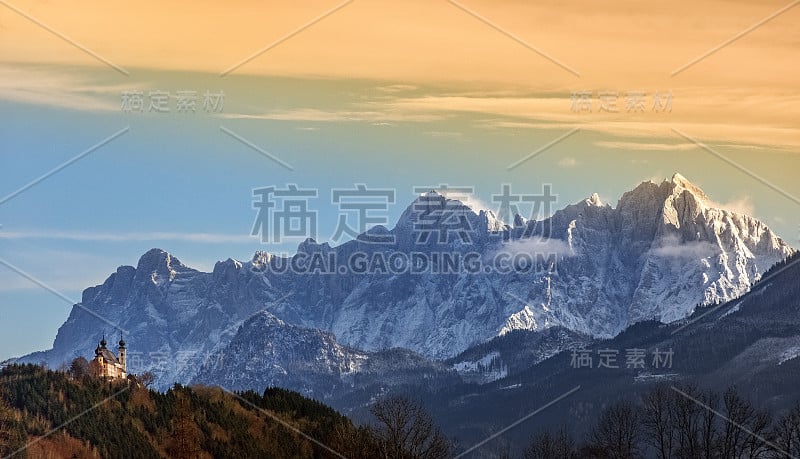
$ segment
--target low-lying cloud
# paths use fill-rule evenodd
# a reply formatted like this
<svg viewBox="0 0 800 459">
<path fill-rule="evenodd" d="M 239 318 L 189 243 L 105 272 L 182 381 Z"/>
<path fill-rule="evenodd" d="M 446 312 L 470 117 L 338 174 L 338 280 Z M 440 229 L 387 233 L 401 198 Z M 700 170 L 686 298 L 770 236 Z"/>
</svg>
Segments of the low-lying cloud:
<svg viewBox="0 0 800 459">
<path fill-rule="evenodd" d="M 681 241 L 678 236 L 668 236 L 662 239 L 659 246 L 651 249 L 651 253 L 658 256 L 683 260 L 692 259 L 700 259 L 718 254 L 718 248 L 709 242 L 705 241 Z"/>
<path fill-rule="evenodd" d="M 512 255 L 520 254 L 545 255 L 568 256 L 574 256 L 575 252 L 566 241 L 553 238 L 547 238 L 533 237 L 531 238 L 516 240 L 505 243 L 496 253 L 508 253 Z"/>
</svg>

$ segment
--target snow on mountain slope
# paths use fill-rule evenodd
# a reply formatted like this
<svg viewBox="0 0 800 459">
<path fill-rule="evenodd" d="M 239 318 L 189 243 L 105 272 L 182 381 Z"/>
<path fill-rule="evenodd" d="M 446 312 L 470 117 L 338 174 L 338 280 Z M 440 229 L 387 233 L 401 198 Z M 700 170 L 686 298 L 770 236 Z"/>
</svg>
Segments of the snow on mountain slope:
<svg viewBox="0 0 800 459">
<path fill-rule="evenodd" d="M 230 340 L 243 320 L 281 296 L 265 284 L 263 279 L 252 275 L 249 263 L 244 264 L 230 259 L 216 264 L 212 273 L 203 273 L 187 267 L 176 258 L 160 249 L 153 249 L 142 255 L 136 267 L 122 266 L 101 285 L 84 290 L 80 306 L 74 306 L 66 322 L 60 327 L 51 350 L 25 356 L 22 361 L 37 363 L 44 362 L 54 368 L 78 356 L 90 357 L 92 349 L 104 334 L 108 337 L 124 335 L 129 347 L 128 356 L 129 372 L 137 373 L 152 369 L 166 385 L 174 381 L 188 381 L 196 372 L 199 365 L 207 355 L 220 349 Z"/>
<path fill-rule="evenodd" d="M 226 348 L 208 359 L 194 381 L 200 383 L 218 384 L 231 390 L 277 386 L 292 387 L 308 395 L 330 384 L 330 379 L 339 379 L 344 375 L 359 371 L 368 354 L 339 345 L 331 333 L 287 324 L 267 311 L 262 311 L 246 321 Z"/>
<path fill-rule="evenodd" d="M 403 350 L 389 350 L 377 352 L 363 352 L 338 343 L 332 333 L 314 329 L 288 324 L 266 311 L 261 311 L 245 321 L 227 347 L 208 358 L 192 383 L 219 385 L 229 390 L 262 389 L 266 387 L 289 387 L 306 395 L 320 399 L 340 397 L 352 390 L 360 391 L 371 386 L 379 388 L 391 384 L 418 382 L 424 380 L 440 379 L 452 384 L 457 378 L 456 373 L 443 364 L 430 361 L 418 354 Z"/>
<path fill-rule="evenodd" d="M 345 342 L 367 349 L 403 345 L 435 357 L 446 357 L 477 342 L 514 329 L 539 329 L 557 325 L 600 337 L 611 337 L 632 323 L 651 318 L 670 321 L 689 315 L 696 305 L 726 300 L 743 294 L 765 269 L 794 251 L 763 224 L 752 218 L 712 207 L 701 190 L 676 173 L 672 180 L 657 184 L 645 182 L 623 196 L 615 209 L 602 203 L 597 196 L 566 207 L 547 220 L 526 222 L 524 227 L 508 228 L 512 242 L 502 244 L 476 223 L 471 248 L 485 254 L 507 251 L 536 251 L 559 254 L 556 269 L 500 274 L 419 275 L 411 282 L 402 277 L 379 276 L 360 283 L 343 302 L 331 329 Z M 413 239 L 411 206 L 394 230 L 401 242 Z M 453 243 L 448 250 L 468 250 Z M 479 214 L 466 215 L 478 223 Z"/>
<path fill-rule="evenodd" d="M 726 300 L 741 295 L 768 268 L 794 251 L 757 219 L 720 209 L 697 187 L 678 174 L 659 184 L 645 182 L 623 195 L 615 208 L 601 202 L 597 195 L 559 210 L 546 220 L 536 221 L 514 216 L 512 227 L 501 222 L 490 211 L 478 210 L 433 192 L 421 196 L 408 207 L 392 230 L 377 226 L 354 240 L 335 247 L 306 240 L 293 258 L 334 255 L 338 264 L 362 253 L 367 258 L 389 254 L 460 255 L 476 254 L 481 262 L 495 260 L 498 254 L 544 256 L 542 265 L 535 269 L 441 272 L 355 272 L 351 269 L 322 273 L 299 273 L 275 268 L 293 261 L 258 251 L 248 262 L 229 260 L 217 263 L 212 273 L 195 271 L 160 249 L 148 251 L 135 267 L 121 267 L 102 285 L 85 290 L 81 305 L 96 315 L 76 306 L 58 333 L 52 350 L 28 355 L 23 360 L 57 366 L 78 355 L 89 355 L 102 334 L 120 333 L 96 314 L 126 329 L 132 372 L 154 369 L 163 383 L 192 380 L 208 357 L 226 349 L 244 320 L 264 309 L 287 324 L 330 331 L 340 344 L 368 351 L 401 347 L 435 358 L 447 358 L 498 335 L 518 329 L 541 330 L 556 326 L 599 337 L 611 337 L 634 322 L 654 318 L 667 322 L 685 317 L 699 304 Z M 448 221 L 429 218 L 449 211 L 463 226 L 451 235 Z M 376 242 L 377 236 L 393 236 L 394 242 Z M 421 234 L 425 224 L 430 235 Z"/>
</svg>

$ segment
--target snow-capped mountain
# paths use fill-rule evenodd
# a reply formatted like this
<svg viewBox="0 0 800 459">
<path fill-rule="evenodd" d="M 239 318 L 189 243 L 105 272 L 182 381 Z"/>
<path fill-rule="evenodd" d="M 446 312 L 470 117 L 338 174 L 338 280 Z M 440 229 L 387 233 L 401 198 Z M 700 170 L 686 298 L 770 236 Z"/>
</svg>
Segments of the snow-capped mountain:
<svg viewBox="0 0 800 459">
<path fill-rule="evenodd" d="M 757 219 L 718 208 L 699 188 L 678 174 L 659 184 L 645 182 L 623 195 L 615 208 L 601 202 L 596 195 L 558 211 L 544 221 L 528 221 L 517 215 L 510 225 L 502 222 L 490 211 L 478 210 L 434 192 L 424 194 L 408 207 L 392 230 L 377 226 L 352 241 L 333 247 L 307 239 L 290 261 L 260 251 L 247 263 L 229 259 L 218 263 L 211 274 L 193 270 L 159 248 L 147 252 L 135 267 L 120 267 L 103 285 L 87 289 L 59 331 L 52 350 L 28 355 L 23 360 L 57 366 L 78 355 L 89 355 L 102 333 L 120 333 L 109 321 L 126 331 L 131 372 L 155 369 L 164 383 L 193 380 L 208 357 L 225 351 L 244 321 L 263 309 L 285 324 L 331 332 L 339 344 L 366 351 L 403 347 L 431 358 L 447 358 L 494 337 L 517 329 L 540 330 L 555 326 L 598 337 L 611 337 L 632 323 L 653 318 L 669 322 L 689 315 L 697 305 L 723 301 L 742 295 L 766 269 L 795 251 Z M 342 374 L 358 362 L 356 354 L 342 354 L 329 342 L 327 354 Z M 332 267 L 301 272 L 282 268 L 313 260 L 335 260 Z M 447 262 L 435 257 L 444 255 L 478 263 L 478 269 L 445 269 Z M 497 265 L 497 261 L 520 257 L 537 261 L 532 268 L 524 265 Z M 414 271 L 418 258 L 427 259 L 429 269 Z M 252 365 L 254 372 L 276 367 L 265 359 L 263 365 Z M 397 253 L 395 269 L 373 261 L 392 261 L 391 255 Z M 356 271 L 352 259 L 369 264 L 371 268 Z"/>
<path fill-rule="evenodd" d="M 531 432 L 567 424 L 579 432 L 591 430 L 599 413 L 616 400 L 638 400 L 656 384 L 677 387 L 681 384 L 695 384 L 703 390 L 721 393 L 733 386 L 765 412 L 784 413 L 800 399 L 800 387 L 797 383 L 800 367 L 800 254 L 796 254 L 769 271 L 750 291 L 733 301 L 700 309 L 689 318 L 665 325 L 653 321 L 641 322 L 628 328 L 612 339 L 581 343 L 545 360 L 520 371 L 510 371 L 507 378 L 465 390 L 458 386 L 433 393 L 417 393 L 448 433 L 454 438 L 484 438 L 551 402 L 571 388 L 581 388 L 543 414 L 526 419 L 526 429 L 512 429 L 498 439 L 494 450 L 514 450 L 529 441 Z M 491 365 L 491 358 L 512 347 L 510 343 L 495 342 L 507 339 L 505 335 L 466 353 L 452 361 Z M 600 350 L 619 350 L 619 358 L 611 363 L 611 368 L 599 368 Z M 648 357 L 642 366 L 628 365 L 625 355 L 632 349 L 643 350 Z M 575 349 L 588 350 L 594 366 L 576 367 L 573 359 Z M 656 366 L 651 358 L 657 350 L 670 352 L 667 365 Z M 480 356 L 488 356 L 481 363 L 475 359 Z M 514 332 L 524 339 L 528 335 Z"/>
<path fill-rule="evenodd" d="M 371 386 L 383 387 L 403 383 L 418 383 L 424 380 L 438 379 L 452 383 L 458 379 L 455 373 L 442 363 L 433 362 L 414 352 L 402 349 L 396 349 L 374 352 L 364 352 L 339 344 L 332 333 L 314 329 L 288 324 L 266 311 L 262 311 L 245 321 L 227 347 L 207 359 L 193 383 L 218 385 L 229 390 L 241 390 L 271 387 L 289 387 L 302 393 L 319 399 L 340 398 L 350 391 L 363 390 Z"/>
<path fill-rule="evenodd" d="M 276 386 L 291 387 L 308 395 L 319 391 L 320 387 L 330 386 L 330 380 L 338 380 L 361 369 L 362 364 L 368 359 L 368 354 L 338 344 L 332 333 L 288 324 L 266 311 L 261 311 L 245 322 L 225 349 L 211 356 L 204 364 L 194 382 L 216 384 L 231 390 Z"/>
<path fill-rule="evenodd" d="M 476 343 L 514 329 L 542 329 L 556 325 L 600 337 L 611 337 L 632 323 L 651 318 L 669 321 L 685 317 L 699 304 L 722 301 L 741 295 L 765 270 L 794 251 L 758 220 L 714 207 L 702 191 L 678 174 L 660 184 L 645 182 L 623 196 L 615 208 L 602 204 L 596 195 L 557 212 L 547 220 L 505 228 L 500 238 L 488 228 L 488 213 L 465 212 L 474 230 L 468 248 L 457 238 L 448 245 L 447 251 L 478 251 L 486 258 L 499 253 L 556 254 L 557 266 L 552 269 L 485 274 L 372 276 L 361 280 L 339 306 L 331 324 L 318 324 L 333 331 L 342 341 L 365 349 L 396 346 L 407 347 L 434 357 L 448 357 Z M 410 206 L 393 231 L 401 248 L 411 250 L 418 232 L 413 229 L 416 214 Z M 325 296 L 313 296 L 313 301 L 326 302 Z"/>
<path fill-rule="evenodd" d="M 81 303 L 73 308 L 66 322 L 60 327 L 51 350 L 31 354 L 23 358 L 24 362 L 38 363 L 44 362 L 53 368 L 78 356 L 89 357 L 93 348 L 102 335 L 109 337 L 122 335 L 129 344 L 128 367 L 131 374 L 153 369 L 166 384 L 176 381 L 188 381 L 195 375 L 200 364 L 207 356 L 222 349 L 234 336 L 242 322 L 256 311 L 266 308 L 275 297 L 260 278 L 247 275 L 250 265 L 231 260 L 217 263 L 212 273 L 200 272 L 185 266 L 175 257 L 159 249 L 152 249 L 141 257 L 136 267 L 122 266 L 101 285 L 84 290 Z"/>
</svg>

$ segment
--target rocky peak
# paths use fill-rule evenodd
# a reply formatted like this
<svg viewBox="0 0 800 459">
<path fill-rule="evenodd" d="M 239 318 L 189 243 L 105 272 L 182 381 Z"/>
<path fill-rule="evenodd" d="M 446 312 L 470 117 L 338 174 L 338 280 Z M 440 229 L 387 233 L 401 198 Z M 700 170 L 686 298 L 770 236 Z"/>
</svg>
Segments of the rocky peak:
<svg viewBox="0 0 800 459">
<path fill-rule="evenodd" d="M 157 286 L 163 286 L 167 285 L 175 279 L 180 273 L 191 272 L 196 272 L 195 270 L 186 266 L 178 259 L 162 249 L 155 248 L 150 250 L 140 257 L 136 270 L 134 282 L 137 285 L 151 283 Z"/>
<path fill-rule="evenodd" d="M 228 279 L 236 275 L 240 271 L 242 267 L 242 263 L 238 261 L 231 258 L 226 259 L 228 260 L 216 262 L 213 271 L 213 276 L 215 280 L 218 280 L 224 278 Z"/>
<path fill-rule="evenodd" d="M 692 191 L 705 197 L 705 195 L 701 189 L 691 182 L 685 177 L 679 173 L 675 172 L 669 182 L 676 188 L 686 189 Z"/>
<path fill-rule="evenodd" d="M 714 208 L 713 201 L 697 186 L 690 182 L 680 174 L 676 173 L 669 182 L 672 188 L 671 196 L 674 200 L 679 201 L 696 208 L 696 214 L 708 208 Z"/>
<path fill-rule="evenodd" d="M 623 194 L 616 208 L 622 215 L 641 222 L 641 217 L 648 215 L 654 216 L 660 213 L 664 224 L 670 224 L 679 228 L 684 224 L 695 220 L 699 214 L 703 213 L 706 209 L 714 207 L 713 202 L 702 190 L 679 173 L 675 173 L 670 180 L 665 180 L 659 184 L 648 181 L 643 182 L 634 189 Z"/>
<path fill-rule="evenodd" d="M 249 328 L 259 329 L 262 331 L 269 328 L 283 327 L 287 324 L 271 313 L 265 310 L 262 310 L 255 314 L 245 321 L 242 327 L 246 329 Z"/>
<path fill-rule="evenodd" d="M 148 273 L 158 273 L 172 271 L 176 269 L 187 268 L 179 260 L 164 250 L 157 248 L 152 248 L 140 257 L 136 269 L 137 272 Z"/>
<path fill-rule="evenodd" d="M 598 207 L 602 207 L 604 205 L 599 196 L 597 193 L 593 193 L 590 198 L 588 198 L 584 201 L 588 204 L 592 206 Z"/>
<path fill-rule="evenodd" d="M 308 255 L 319 252 L 326 253 L 332 250 L 331 246 L 326 242 L 320 244 L 314 239 L 309 237 L 299 244 L 297 251 L 299 253 L 309 254 Z"/>
<path fill-rule="evenodd" d="M 416 238 L 423 227 L 436 234 L 431 234 L 428 240 L 432 242 L 439 237 L 440 232 L 447 235 L 449 241 L 464 242 L 457 233 L 462 230 L 469 234 L 470 243 L 476 243 L 484 240 L 487 233 L 507 230 L 509 226 L 492 211 L 487 209 L 481 209 L 467 198 L 463 201 L 459 199 L 452 199 L 445 194 L 432 190 L 427 193 L 421 195 L 410 204 L 401 215 L 393 231 L 401 245 L 411 244 Z"/>
<path fill-rule="evenodd" d="M 254 266 L 259 266 L 263 265 L 268 264 L 275 258 L 275 255 L 265 251 L 259 250 L 254 253 L 251 262 Z"/>
</svg>

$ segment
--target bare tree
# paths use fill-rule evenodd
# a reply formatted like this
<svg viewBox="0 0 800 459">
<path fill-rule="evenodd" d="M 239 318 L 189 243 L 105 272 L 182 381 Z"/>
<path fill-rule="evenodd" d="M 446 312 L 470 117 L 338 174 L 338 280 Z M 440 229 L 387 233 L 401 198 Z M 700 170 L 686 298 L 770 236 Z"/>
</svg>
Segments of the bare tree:
<svg viewBox="0 0 800 459">
<path fill-rule="evenodd" d="M 798 402 L 783 416 L 779 419 L 773 431 L 773 436 L 775 440 L 775 445 L 783 451 L 775 454 L 775 457 L 785 457 L 785 453 L 793 457 L 800 457 L 800 402 Z"/>
<path fill-rule="evenodd" d="M 660 384 L 643 397 L 642 425 L 647 443 L 654 448 L 661 459 L 668 459 L 673 457 L 674 442 L 676 434 L 676 428 L 674 416 L 674 398 L 676 393 L 665 385 Z"/>
<path fill-rule="evenodd" d="M 596 427 L 592 433 L 593 448 L 603 451 L 605 457 L 620 459 L 632 458 L 638 456 L 640 435 L 641 435 L 640 414 L 634 405 L 628 401 L 621 401 L 611 406 L 602 413 Z"/>
<path fill-rule="evenodd" d="M 368 428 L 361 427 L 357 427 L 345 422 L 336 424 L 331 435 L 328 445 L 335 451 L 346 452 L 348 459 L 373 459 L 378 453 L 378 449 L 375 439 Z"/>
<path fill-rule="evenodd" d="M 758 410 L 747 426 L 750 434 L 745 438 L 745 453 L 749 459 L 767 458 L 772 451 L 773 440 L 770 428 L 772 421 L 771 415 L 767 412 Z"/>
<path fill-rule="evenodd" d="M 148 388 L 155 382 L 155 376 L 151 371 L 147 371 L 137 376 L 137 380 L 143 387 Z"/>
<path fill-rule="evenodd" d="M 730 388 L 723 394 L 723 414 L 725 418 L 720 445 L 720 452 L 725 457 L 747 457 L 752 458 L 765 457 L 771 446 L 763 440 L 769 441 L 766 437 L 770 435 L 771 416 L 767 413 L 757 410 L 750 401 L 741 396 L 735 388 Z"/>
<path fill-rule="evenodd" d="M 445 458 L 451 455 L 452 445 L 436 425 L 433 420 L 421 404 L 404 397 L 394 396 L 378 401 L 372 406 L 371 411 L 378 422 L 378 426 L 372 430 L 377 439 L 382 457 L 395 459 L 416 458 L 426 459 Z"/>
<path fill-rule="evenodd" d="M 541 432 L 535 436 L 531 444 L 524 453 L 524 459 L 570 459 L 577 456 L 575 444 L 570 434 L 563 427 L 557 433 L 553 434 L 548 431 Z"/>
<path fill-rule="evenodd" d="M 702 395 L 695 385 L 683 384 L 678 386 L 679 393 L 674 397 L 673 408 L 673 417 L 676 429 L 676 438 L 677 442 L 675 452 L 676 456 L 684 458 L 696 458 L 701 457 L 701 434 L 704 417 L 706 409 L 694 401 L 702 398 Z"/>
<path fill-rule="evenodd" d="M 673 452 L 674 456 L 684 458 L 748 458 L 752 459 L 766 457 L 770 449 L 771 441 L 767 438 L 770 434 L 771 416 L 766 412 L 759 411 L 732 387 L 723 394 L 721 402 L 719 394 L 713 391 L 702 392 L 692 385 L 681 385 L 675 393 L 671 406 L 671 413 L 676 431 L 677 447 Z"/>
<path fill-rule="evenodd" d="M 719 407 L 719 396 L 717 392 L 709 391 L 701 394 L 698 401 L 702 403 L 704 409 L 700 412 L 699 435 L 699 449 L 701 456 L 706 459 L 711 459 L 715 457 L 718 444 L 718 429 L 717 431 L 718 418 L 716 412 Z"/>
<path fill-rule="evenodd" d="M 727 457 L 739 457 L 742 453 L 744 446 L 744 442 L 746 434 L 737 424 L 742 425 L 748 421 L 754 414 L 755 409 L 733 389 L 728 389 L 725 393 L 723 399 L 725 416 L 729 419 L 725 423 L 721 445 L 721 453 Z"/>
</svg>

